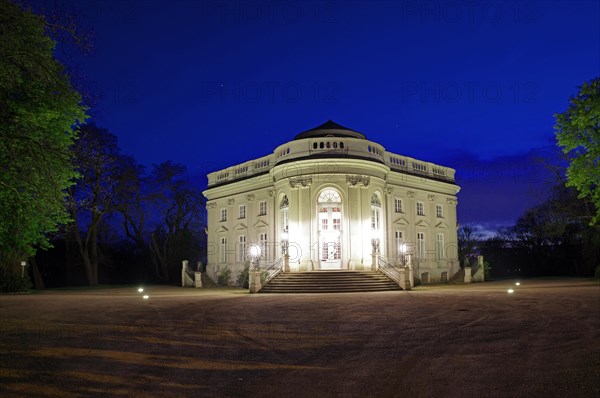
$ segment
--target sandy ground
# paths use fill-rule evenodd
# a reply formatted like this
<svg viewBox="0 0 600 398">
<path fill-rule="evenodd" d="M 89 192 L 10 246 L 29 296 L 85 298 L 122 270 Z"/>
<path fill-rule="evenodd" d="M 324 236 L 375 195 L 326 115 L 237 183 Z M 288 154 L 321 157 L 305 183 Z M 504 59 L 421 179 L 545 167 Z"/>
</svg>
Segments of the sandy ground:
<svg viewBox="0 0 600 398">
<path fill-rule="evenodd" d="M 524 280 L 511 296 L 507 291 L 514 281 L 424 287 L 408 292 L 282 295 L 251 295 L 236 289 L 189 289 L 170 287 L 147 287 L 148 300 L 143 300 L 135 287 L 129 288 L 40 292 L 28 295 L 0 296 L 0 397 L 41 396 L 104 396 L 325 397 L 600 397 L 600 284 L 588 280 L 574 279 Z"/>
</svg>

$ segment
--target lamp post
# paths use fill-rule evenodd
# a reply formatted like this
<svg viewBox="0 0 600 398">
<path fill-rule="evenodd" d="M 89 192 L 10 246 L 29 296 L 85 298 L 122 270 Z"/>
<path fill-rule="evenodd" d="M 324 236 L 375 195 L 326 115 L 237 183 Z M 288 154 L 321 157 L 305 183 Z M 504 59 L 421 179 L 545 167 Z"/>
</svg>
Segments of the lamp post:
<svg viewBox="0 0 600 398">
<path fill-rule="evenodd" d="M 261 246 L 255 243 L 250 245 L 248 252 L 251 264 L 251 268 L 249 272 L 249 289 L 250 293 L 257 293 L 261 288 L 260 272 L 259 267 L 259 263 L 261 255 Z"/>
<path fill-rule="evenodd" d="M 26 264 L 26 261 L 21 261 L 22 273 L 21 277 L 23 278 L 24 276 Z"/>
<path fill-rule="evenodd" d="M 257 270 L 258 270 L 259 266 L 259 262 L 261 255 L 261 249 L 260 245 L 256 244 L 251 244 L 249 248 L 249 255 L 252 267 L 252 269 Z"/>
<path fill-rule="evenodd" d="M 284 261 L 284 272 L 288 272 L 290 271 L 289 264 L 289 237 L 288 232 L 284 231 L 281 236 L 282 239 L 281 244 Z"/>
</svg>

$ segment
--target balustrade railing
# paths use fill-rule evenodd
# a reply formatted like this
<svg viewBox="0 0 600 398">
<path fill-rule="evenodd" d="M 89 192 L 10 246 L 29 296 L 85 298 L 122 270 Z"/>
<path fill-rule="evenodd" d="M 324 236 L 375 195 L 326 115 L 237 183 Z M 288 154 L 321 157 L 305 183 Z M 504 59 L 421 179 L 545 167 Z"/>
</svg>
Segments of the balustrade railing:
<svg viewBox="0 0 600 398">
<path fill-rule="evenodd" d="M 378 259 L 378 269 L 396 282 L 400 285 L 404 285 L 404 277 L 403 272 L 400 271 L 405 269 L 390 262 L 385 258 L 379 254 Z"/>
<path fill-rule="evenodd" d="M 263 268 L 259 267 L 261 274 L 261 286 L 267 283 L 281 272 L 283 271 L 284 262 L 284 258 L 280 256 L 280 258 Z"/>
</svg>

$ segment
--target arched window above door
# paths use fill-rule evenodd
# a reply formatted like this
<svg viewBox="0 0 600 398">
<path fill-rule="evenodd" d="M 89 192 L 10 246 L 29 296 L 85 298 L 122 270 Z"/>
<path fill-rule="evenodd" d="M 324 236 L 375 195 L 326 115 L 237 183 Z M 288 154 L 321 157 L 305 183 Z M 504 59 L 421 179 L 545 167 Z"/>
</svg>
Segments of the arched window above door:
<svg viewBox="0 0 600 398">
<path fill-rule="evenodd" d="M 328 188 L 330 189 L 326 189 L 321 192 L 318 198 L 318 202 L 321 203 L 338 203 L 342 202 L 340 194 L 334 189 Z"/>
</svg>

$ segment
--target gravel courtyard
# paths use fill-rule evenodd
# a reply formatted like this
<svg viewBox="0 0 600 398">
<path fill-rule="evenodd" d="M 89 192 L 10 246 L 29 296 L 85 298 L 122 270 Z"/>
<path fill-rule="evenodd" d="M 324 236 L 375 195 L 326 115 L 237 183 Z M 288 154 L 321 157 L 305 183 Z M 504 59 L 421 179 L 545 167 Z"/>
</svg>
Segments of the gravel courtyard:
<svg viewBox="0 0 600 398">
<path fill-rule="evenodd" d="M 600 396 L 600 284 L 584 279 L 530 279 L 515 287 L 513 280 L 481 284 L 420 287 L 410 292 L 281 295 L 273 294 L 251 295 L 240 289 L 200 289 L 150 286 L 138 294 L 137 287 L 84 290 L 45 291 L 26 295 L 0 295 L 0 397 L 198 396 L 221 397 L 592 397 Z"/>
</svg>

